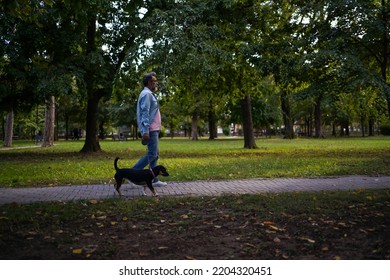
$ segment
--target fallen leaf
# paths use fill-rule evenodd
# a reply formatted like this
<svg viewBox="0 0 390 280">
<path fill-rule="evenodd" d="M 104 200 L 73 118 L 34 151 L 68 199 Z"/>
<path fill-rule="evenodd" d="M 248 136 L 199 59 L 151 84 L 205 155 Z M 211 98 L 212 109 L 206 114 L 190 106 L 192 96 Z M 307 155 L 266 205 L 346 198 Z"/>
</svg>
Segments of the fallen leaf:
<svg viewBox="0 0 390 280">
<path fill-rule="evenodd" d="M 111 223 L 110 221 L 111 225 L 116 225 L 118 223 L 115 221 L 111 221 Z"/>
<path fill-rule="evenodd" d="M 74 254 L 81 254 L 82 252 L 82 248 L 75 248 L 77 249 L 73 249 L 72 252 Z"/>
<path fill-rule="evenodd" d="M 244 224 L 239 227 L 241 229 L 246 228 L 248 226 L 249 222 L 247 220 Z"/>
<path fill-rule="evenodd" d="M 90 200 L 88 201 L 92 204 L 97 204 L 99 202 L 96 200 Z"/>
<path fill-rule="evenodd" d="M 277 237 L 276 237 L 272 240 L 276 243 L 280 243 L 282 241 Z"/>
<path fill-rule="evenodd" d="M 315 243 L 315 240 L 311 239 L 307 237 L 300 237 L 299 239 L 306 241 L 313 244 Z"/>
<path fill-rule="evenodd" d="M 86 237 L 90 237 L 94 236 L 94 233 L 93 232 L 90 232 L 86 233 L 82 233 L 82 236 Z"/>
<path fill-rule="evenodd" d="M 270 228 L 277 231 L 286 231 L 284 229 L 271 225 L 269 225 L 269 229 Z"/>
<path fill-rule="evenodd" d="M 180 216 L 182 219 L 187 219 L 190 217 L 188 215 L 184 214 Z"/>
<path fill-rule="evenodd" d="M 245 243 L 243 244 L 249 247 L 255 248 L 257 247 L 253 244 L 249 243 Z"/>
</svg>

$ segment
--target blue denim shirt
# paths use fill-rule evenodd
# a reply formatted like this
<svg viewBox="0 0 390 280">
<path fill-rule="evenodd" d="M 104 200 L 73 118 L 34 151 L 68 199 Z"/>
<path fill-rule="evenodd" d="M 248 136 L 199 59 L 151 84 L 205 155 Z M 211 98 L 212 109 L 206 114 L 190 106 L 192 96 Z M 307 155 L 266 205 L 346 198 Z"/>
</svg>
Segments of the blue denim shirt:
<svg viewBox="0 0 390 280">
<path fill-rule="evenodd" d="M 139 96 L 137 104 L 137 119 L 138 127 L 142 136 L 146 133 L 149 133 L 150 126 L 155 118 L 159 108 L 158 101 L 151 90 L 145 86 Z"/>
</svg>

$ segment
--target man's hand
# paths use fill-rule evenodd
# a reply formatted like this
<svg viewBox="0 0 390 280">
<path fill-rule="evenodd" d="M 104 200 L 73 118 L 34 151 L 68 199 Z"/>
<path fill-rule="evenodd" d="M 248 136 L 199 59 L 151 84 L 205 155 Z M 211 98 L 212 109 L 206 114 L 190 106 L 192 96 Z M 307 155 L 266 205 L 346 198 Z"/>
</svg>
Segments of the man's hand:
<svg viewBox="0 0 390 280">
<path fill-rule="evenodd" d="M 149 141 L 150 137 L 148 133 L 145 133 L 142 137 L 142 145 L 147 145 Z"/>
</svg>

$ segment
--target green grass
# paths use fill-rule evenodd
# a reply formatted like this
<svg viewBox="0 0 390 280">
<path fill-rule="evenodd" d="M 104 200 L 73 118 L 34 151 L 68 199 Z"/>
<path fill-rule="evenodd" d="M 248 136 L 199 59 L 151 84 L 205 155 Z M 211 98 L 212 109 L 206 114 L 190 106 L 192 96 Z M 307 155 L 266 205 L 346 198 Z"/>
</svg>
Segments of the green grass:
<svg viewBox="0 0 390 280">
<path fill-rule="evenodd" d="M 160 163 L 166 166 L 170 172 L 171 176 L 163 179 L 169 181 L 214 180 L 225 179 L 258 178 L 335 176 L 344 175 L 390 175 L 390 137 L 368 137 L 364 138 L 299 139 L 289 140 L 275 138 L 257 140 L 258 149 L 254 150 L 243 149 L 243 139 L 223 139 L 212 141 L 207 140 L 193 141 L 186 139 L 160 139 Z M 100 141 L 103 152 L 90 155 L 84 155 L 79 152 L 83 145 L 83 141 L 59 141 L 54 147 L 46 148 L 37 147 L 31 148 L 21 148 L 35 145 L 31 142 L 25 141 L 15 141 L 15 149 L 10 150 L 0 149 L 0 187 L 48 186 L 56 185 L 95 184 L 108 183 L 114 175 L 113 160 L 116 156 L 121 157 L 119 167 L 131 167 L 145 152 L 145 148 L 137 141 L 120 142 L 116 141 Z"/>
</svg>

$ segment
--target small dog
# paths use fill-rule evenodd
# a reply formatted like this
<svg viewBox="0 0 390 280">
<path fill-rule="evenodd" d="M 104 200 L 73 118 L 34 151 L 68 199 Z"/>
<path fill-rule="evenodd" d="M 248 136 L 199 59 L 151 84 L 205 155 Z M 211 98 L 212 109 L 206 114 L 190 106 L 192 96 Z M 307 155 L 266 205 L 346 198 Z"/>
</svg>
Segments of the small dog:
<svg viewBox="0 0 390 280">
<path fill-rule="evenodd" d="M 114 186 L 116 190 L 120 196 L 122 195 L 120 189 L 124 179 L 126 179 L 137 185 L 143 185 L 145 190 L 142 192 L 146 195 L 145 191 L 147 186 L 150 190 L 154 196 L 159 196 L 152 185 L 152 182 L 154 178 L 161 174 L 163 176 L 169 176 L 169 174 L 164 166 L 160 165 L 157 166 L 152 169 L 139 170 L 131 168 L 127 168 L 119 169 L 117 163 L 120 157 L 116 157 L 114 161 L 114 167 L 116 171 L 114 176 L 115 182 Z"/>
</svg>

